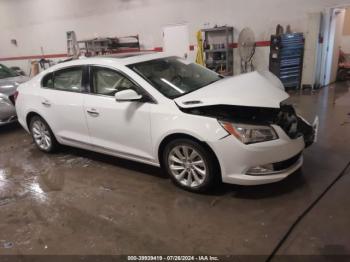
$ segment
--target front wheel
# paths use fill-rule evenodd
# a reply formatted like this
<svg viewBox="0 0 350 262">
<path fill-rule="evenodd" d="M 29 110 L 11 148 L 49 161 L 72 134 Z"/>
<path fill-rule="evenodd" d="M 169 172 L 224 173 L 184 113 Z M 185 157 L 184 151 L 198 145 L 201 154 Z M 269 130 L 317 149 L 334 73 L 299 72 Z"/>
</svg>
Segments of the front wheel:
<svg viewBox="0 0 350 262">
<path fill-rule="evenodd" d="M 42 151 L 49 153 L 51 153 L 55 151 L 58 145 L 58 143 L 49 126 L 44 119 L 39 116 L 34 116 L 30 121 L 30 129 L 33 139 L 33 140 L 38 148 Z"/>
<path fill-rule="evenodd" d="M 216 159 L 210 151 L 198 142 L 188 139 L 176 139 L 167 144 L 163 153 L 163 165 L 173 182 L 178 186 L 186 190 L 194 192 L 204 192 L 212 188 L 217 180 L 218 172 L 218 166 L 216 163 Z"/>
</svg>

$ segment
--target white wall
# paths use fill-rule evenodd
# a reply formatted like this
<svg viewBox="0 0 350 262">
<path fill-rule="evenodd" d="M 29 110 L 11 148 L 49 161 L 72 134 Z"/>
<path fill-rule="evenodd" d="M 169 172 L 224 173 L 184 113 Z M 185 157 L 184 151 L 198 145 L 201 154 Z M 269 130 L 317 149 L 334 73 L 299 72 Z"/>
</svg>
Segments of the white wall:
<svg viewBox="0 0 350 262">
<path fill-rule="evenodd" d="M 347 36 L 343 36 L 341 40 L 341 47 L 344 52 L 350 54 L 350 35 L 345 35 Z"/>
<path fill-rule="evenodd" d="M 340 46 L 341 44 L 341 48 L 345 53 L 349 53 L 350 55 L 350 8 L 347 8 L 346 11 L 346 13 L 344 21 L 344 27 L 343 34 L 342 36 Z"/>
<path fill-rule="evenodd" d="M 195 32 L 203 27 L 206 22 L 211 26 L 217 25 L 231 25 L 235 27 L 235 39 L 237 39 L 239 31 L 246 26 L 251 27 L 256 34 L 256 39 L 260 41 L 269 39 L 278 23 L 284 25 L 291 24 L 294 31 L 304 31 L 306 26 L 307 13 L 321 11 L 325 8 L 341 4 L 350 3 L 349 0 L 250 0 L 224 0 L 218 1 L 208 0 L 75 0 L 0 0 L 0 58 L 5 57 L 35 55 L 41 54 L 41 47 L 43 47 L 45 54 L 66 53 L 66 31 L 73 30 L 77 33 L 78 39 L 100 36 L 120 36 L 134 34 L 139 34 L 142 45 L 146 49 L 162 46 L 162 27 L 169 24 L 187 22 L 190 30 L 190 43 L 195 44 Z M 269 47 L 261 47 L 257 49 L 255 58 L 258 69 L 268 69 Z M 5 61 L 4 64 L 27 66 L 28 61 Z M 18 43 L 17 47 L 10 43 L 10 39 L 16 39 Z M 235 60 L 238 65 L 238 55 Z M 239 66 L 236 64 L 236 73 Z"/>
</svg>

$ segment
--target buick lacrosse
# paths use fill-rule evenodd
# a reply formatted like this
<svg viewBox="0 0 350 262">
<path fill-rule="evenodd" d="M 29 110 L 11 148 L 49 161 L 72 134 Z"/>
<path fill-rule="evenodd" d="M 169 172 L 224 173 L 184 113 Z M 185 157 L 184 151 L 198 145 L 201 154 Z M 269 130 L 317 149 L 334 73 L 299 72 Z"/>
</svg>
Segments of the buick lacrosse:
<svg viewBox="0 0 350 262">
<path fill-rule="evenodd" d="M 160 54 L 135 54 L 118 57 L 100 57 L 83 59 L 62 63 L 50 68 L 19 87 L 16 96 L 16 108 L 19 122 L 32 136 L 37 147 L 44 152 L 53 152 L 61 144 L 82 148 L 161 167 L 167 172 L 176 185 L 188 190 L 198 192 L 206 191 L 217 182 L 245 185 L 254 185 L 274 182 L 284 179 L 302 166 L 304 149 L 316 140 L 317 120 L 313 126 L 296 113 L 292 106 L 286 103 L 288 96 L 279 80 L 268 72 L 257 72 L 226 78 L 199 65 L 185 61 L 177 57 Z"/>
</svg>

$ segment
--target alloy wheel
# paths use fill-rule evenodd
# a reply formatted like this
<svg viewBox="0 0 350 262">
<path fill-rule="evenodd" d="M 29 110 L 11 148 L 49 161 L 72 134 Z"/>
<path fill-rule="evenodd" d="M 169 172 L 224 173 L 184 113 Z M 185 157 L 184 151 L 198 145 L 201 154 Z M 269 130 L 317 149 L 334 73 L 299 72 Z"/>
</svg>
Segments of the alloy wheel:
<svg viewBox="0 0 350 262">
<path fill-rule="evenodd" d="M 32 125 L 32 132 L 34 139 L 35 142 L 39 148 L 46 151 L 49 150 L 52 145 L 52 141 L 49 129 L 48 128 L 43 122 L 39 120 L 35 120 L 33 124 Z"/>
<path fill-rule="evenodd" d="M 168 161 L 169 169 L 176 180 L 183 185 L 187 187 L 194 188 L 202 185 L 205 180 L 207 176 L 207 166 L 205 162 L 204 157 L 194 148 L 190 146 L 186 145 L 180 145 L 173 148 L 170 152 L 168 157 Z"/>
</svg>

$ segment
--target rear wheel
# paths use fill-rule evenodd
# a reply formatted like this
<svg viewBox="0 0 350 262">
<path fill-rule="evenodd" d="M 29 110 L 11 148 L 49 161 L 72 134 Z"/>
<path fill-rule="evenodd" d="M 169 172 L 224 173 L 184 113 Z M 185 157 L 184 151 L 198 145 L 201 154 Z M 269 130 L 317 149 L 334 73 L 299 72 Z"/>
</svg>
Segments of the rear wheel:
<svg viewBox="0 0 350 262">
<path fill-rule="evenodd" d="M 188 139 L 175 139 L 166 145 L 163 154 L 163 165 L 173 182 L 178 186 L 186 190 L 194 192 L 203 192 L 207 191 L 215 184 L 218 172 L 218 170 L 215 158 L 210 151 L 198 142 Z"/>
<path fill-rule="evenodd" d="M 39 116 L 35 116 L 31 118 L 30 123 L 30 129 L 33 139 L 34 142 L 38 148 L 42 151 L 49 153 L 53 152 L 57 149 L 58 145 L 58 143 L 53 134 L 49 126 L 44 119 Z"/>
</svg>

